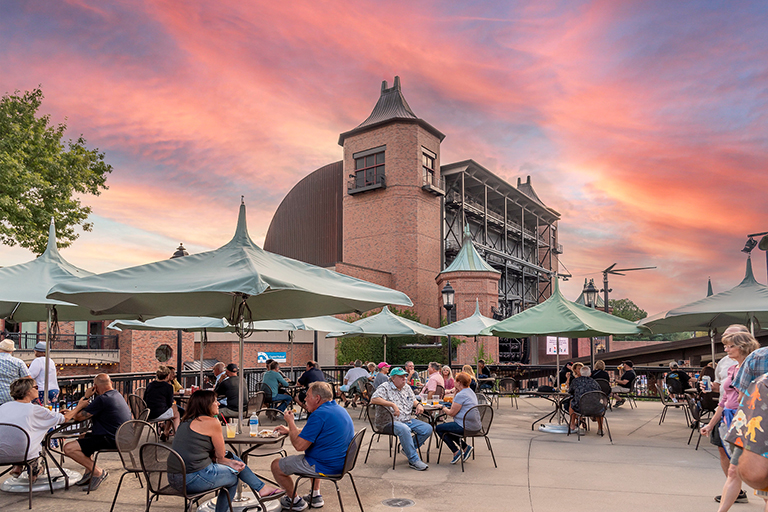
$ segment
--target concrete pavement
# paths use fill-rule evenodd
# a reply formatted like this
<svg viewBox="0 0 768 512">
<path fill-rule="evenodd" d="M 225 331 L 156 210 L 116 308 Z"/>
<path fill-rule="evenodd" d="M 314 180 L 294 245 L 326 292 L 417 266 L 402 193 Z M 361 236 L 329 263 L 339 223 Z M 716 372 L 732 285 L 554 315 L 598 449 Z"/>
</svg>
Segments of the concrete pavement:
<svg viewBox="0 0 768 512">
<path fill-rule="evenodd" d="M 419 472 L 409 469 L 403 456 L 399 456 L 396 469 L 392 470 L 387 440 L 374 441 L 368 463 L 363 463 L 370 438 L 367 432 L 354 473 L 366 512 L 390 512 L 396 509 L 381 503 L 390 498 L 402 498 L 415 501 L 409 512 L 473 511 L 498 510 L 504 511 L 561 512 L 565 510 L 614 511 L 632 510 L 717 511 L 713 496 L 720 494 L 725 478 L 719 466 L 717 450 L 704 438 L 698 451 L 694 450 L 696 434 L 691 445 L 686 445 L 689 433 L 681 411 L 670 410 L 663 425 L 657 425 L 662 405 L 658 402 L 638 402 L 638 409 L 630 409 L 627 404 L 607 414 L 614 441 L 611 445 L 607 437 L 597 437 L 595 428 L 578 442 L 576 437 L 531 431 L 530 422 L 551 408 L 551 404 L 540 398 L 519 399 L 520 410 L 511 407 L 509 399 L 503 399 L 496 413 L 490 435 L 498 467 L 494 469 L 490 454 L 482 440 L 475 443 L 475 459 L 467 462 L 463 474 L 460 465 L 450 465 L 445 449 L 440 464 L 436 464 L 437 450 L 433 442 L 429 471 Z M 108 511 L 121 471 L 120 461 L 116 454 L 106 454 L 102 461 L 112 474 L 99 490 L 86 497 L 79 489 L 35 494 L 33 509 L 41 512 L 70 510 L 79 512 Z M 115 511 L 144 510 L 144 494 L 136 478 L 125 478 Z M 27 510 L 26 495 L 0 494 L 0 510 L 6 512 Z M 751 503 L 733 505 L 736 512 L 762 512 L 765 503 L 745 486 Z M 325 482 L 321 487 L 327 511 L 340 510 L 333 484 Z M 358 510 L 349 479 L 345 479 L 340 485 L 346 510 Z M 182 510 L 181 499 L 165 497 L 152 505 L 152 510 Z M 251 459 L 250 466 L 258 473 L 269 475 L 269 460 Z M 369 426 L 357 418 L 359 410 L 349 409 L 357 429 Z M 77 468 L 70 461 L 65 467 Z"/>
</svg>

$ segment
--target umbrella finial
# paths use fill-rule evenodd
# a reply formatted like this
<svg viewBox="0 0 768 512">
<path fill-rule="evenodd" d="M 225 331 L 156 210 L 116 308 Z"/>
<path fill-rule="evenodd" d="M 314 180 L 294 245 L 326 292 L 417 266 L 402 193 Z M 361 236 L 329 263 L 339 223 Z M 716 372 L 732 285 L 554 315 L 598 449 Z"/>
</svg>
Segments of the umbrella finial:
<svg viewBox="0 0 768 512">
<path fill-rule="evenodd" d="M 54 217 L 52 215 L 51 220 L 49 227 L 49 235 L 48 240 L 47 247 L 45 252 L 54 254 L 58 252 L 56 240 L 56 230 L 54 221 Z"/>
<path fill-rule="evenodd" d="M 756 280 L 753 273 L 751 259 L 751 255 L 748 255 L 747 259 L 746 264 L 745 276 L 741 284 L 754 283 L 756 282 Z"/>
<path fill-rule="evenodd" d="M 475 314 L 478 315 L 480 314 L 479 305 L 479 298 L 476 298 L 476 309 Z"/>
<path fill-rule="evenodd" d="M 711 281 L 711 277 L 712 276 L 708 277 L 708 282 L 707 297 L 712 296 L 713 294 L 713 290 Z"/>
</svg>

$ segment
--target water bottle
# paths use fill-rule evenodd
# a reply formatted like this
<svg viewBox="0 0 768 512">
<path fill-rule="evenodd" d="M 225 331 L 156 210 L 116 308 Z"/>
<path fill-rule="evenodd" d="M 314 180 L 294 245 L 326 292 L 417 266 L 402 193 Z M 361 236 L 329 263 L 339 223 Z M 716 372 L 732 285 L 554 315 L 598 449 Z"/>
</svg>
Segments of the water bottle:
<svg viewBox="0 0 768 512">
<path fill-rule="evenodd" d="M 250 417 L 249 426 L 250 424 L 250 436 L 255 437 L 258 433 L 258 426 L 259 422 L 257 413 L 255 412 L 254 411 Z"/>
<path fill-rule="evenodd" d="M 702 382 L 704 386 L 704 392 L 707 393 L 712 391 L 711 382 L 711 377 L 706 375 L 702 377 Z"/>
</svg>

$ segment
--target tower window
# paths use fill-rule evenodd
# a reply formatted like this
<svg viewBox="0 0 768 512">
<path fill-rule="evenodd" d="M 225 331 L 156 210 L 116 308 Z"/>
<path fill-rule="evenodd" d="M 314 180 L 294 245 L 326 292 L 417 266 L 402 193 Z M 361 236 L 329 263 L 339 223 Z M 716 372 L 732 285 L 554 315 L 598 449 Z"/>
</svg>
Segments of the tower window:
<svg viewBox="0 0 768 512">
<path fill-rule="evenodd" d="M 436 155 L 430 151 L 423 147 L 422 159 L 423 175 L 423 180 L 424 184 L 434 185 L 438 184 L 435 181 L 435 163 Z"/>
<path fill-rule="evenodd" d="M 385 152 L 381 151 L 377 153 L 361 157 L 355 159 L 355 179 L 356 187 L 359 188 L 377 184 L 381 182 L 385 173 Z"/>
</svg>

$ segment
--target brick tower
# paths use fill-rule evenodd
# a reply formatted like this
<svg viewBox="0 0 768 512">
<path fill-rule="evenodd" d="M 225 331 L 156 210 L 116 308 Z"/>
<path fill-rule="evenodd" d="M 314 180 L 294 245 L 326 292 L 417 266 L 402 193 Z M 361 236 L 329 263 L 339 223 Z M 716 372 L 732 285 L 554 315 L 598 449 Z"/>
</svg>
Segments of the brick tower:
<svg viewBox="0 0 768 512">
<path fill-rule="evenodd" d="M 356 128 L 340 135 L 339 143 L 343 148 L 344 187 L 343 196 L 343 255 L 336 267 L 338 271 L 395 288 L 407 294 L 414 303 L 414 309 L 423 323 L 438 327 L 440 306 L 435 300 L 435 276 L 441 269 L 441 198 L 445 192 L 440 177 L 440 144 L 445 136 L 413 112 L 402 94 L 399 76 L 395 78 L 394 85 L 390 88 L 385 80 L 382 84 L 381 95 L 370 116 Z"/>
</svg>

